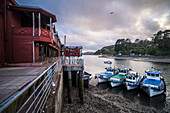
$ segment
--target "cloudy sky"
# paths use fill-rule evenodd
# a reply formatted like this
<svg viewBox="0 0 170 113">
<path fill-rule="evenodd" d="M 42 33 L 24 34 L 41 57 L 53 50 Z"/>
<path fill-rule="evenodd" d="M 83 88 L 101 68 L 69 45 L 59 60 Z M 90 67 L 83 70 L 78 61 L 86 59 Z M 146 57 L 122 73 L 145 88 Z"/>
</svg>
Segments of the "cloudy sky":
<svg viewBox="0 0 170 113">
<path fill-rule="evenodd" d="M 63 38 L 65 34 L 67 37 L 67 45 L 82 45 L 84 51 L 95 51 L 102 48 L 103 46 L 115 44 L 116 40 L 120 38 L 130 38 L 133 42 L 136 38 L 143 39 L 147 39 L 159 30 L 170 29 L 170 0 L 15 0 L 21 5 L 31 5 L 38 6 L 56 15 L 58 21 L 56 24 L 56 29 L 59 33 L 60 38 L 63 44 Z M 110 12 L 115 12 L 111 15 Z"/>
</svg>

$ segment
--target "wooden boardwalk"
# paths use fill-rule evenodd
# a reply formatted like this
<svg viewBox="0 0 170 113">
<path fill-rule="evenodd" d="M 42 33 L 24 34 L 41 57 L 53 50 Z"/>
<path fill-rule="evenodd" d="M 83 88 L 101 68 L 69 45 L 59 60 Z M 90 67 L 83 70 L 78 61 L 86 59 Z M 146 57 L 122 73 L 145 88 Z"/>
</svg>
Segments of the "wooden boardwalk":
<svg viewBox="0 0 170 113">
<path fill-rule="evenodd" d="M 21 89 L 35 78 L 44 71 L 47 67 L 45 66 L 43 67 L 8 67 L 0 68 L 0 104 L 12 95 L 16 93 L 17 91 Z"/>
</svg>

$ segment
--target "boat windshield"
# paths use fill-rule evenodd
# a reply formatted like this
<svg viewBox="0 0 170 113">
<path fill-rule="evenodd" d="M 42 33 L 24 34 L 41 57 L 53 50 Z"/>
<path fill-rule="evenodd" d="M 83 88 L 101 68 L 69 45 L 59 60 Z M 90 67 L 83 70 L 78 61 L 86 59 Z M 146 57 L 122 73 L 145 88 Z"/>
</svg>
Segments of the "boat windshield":
<svg viewBox="0 0 170 113">
<path fill-rule="evenodd" d="M 151 74 L 152 77 L 156 76 L 154 75 L 156 74 Z"/>
<path fill-rule="evenodd" d="M 156 74 L 156 77 L 159 77 L 159 74 Z"/>
<path fill-rule="evenodd" d="M 127 78 L 132 79 L 132 77 L 130 76 Z"/>
<path fill-rule="evenodd" d="M 147 73 L 147 76 L 150 77 L 159 77 L 160 75 L 161 74 L 157 74 Z"/>
<path fill-rule="evenodd" d="M 125 72 L 122 70 L 120 70 L 120 72 Z"/>
<path fill-rule="evenodd" d="M 129 76 L 125 77 L 128 79 L 135 80 L 135 77 Z"/>
</svg>

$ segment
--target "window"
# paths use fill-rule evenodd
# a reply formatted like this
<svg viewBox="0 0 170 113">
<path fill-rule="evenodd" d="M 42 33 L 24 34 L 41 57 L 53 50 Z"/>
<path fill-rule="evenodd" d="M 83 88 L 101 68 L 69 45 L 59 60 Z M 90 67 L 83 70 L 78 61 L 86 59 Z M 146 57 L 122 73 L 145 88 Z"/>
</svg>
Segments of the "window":
<svg viewBox="0 0 170 113">
<path fill-rule="evenodd" d="M 159 77 L 159 74 L 156 74 L 156 77 Z"/>
<path fill-rule="evenodd" d="M 122 70 L 120 70 L 120 72 L 125 72 Z"/>
<path fill-rule="evenodd" d="M 151 74 L 152 77 L 154 77 L 154 74 Z"/>
</svg>

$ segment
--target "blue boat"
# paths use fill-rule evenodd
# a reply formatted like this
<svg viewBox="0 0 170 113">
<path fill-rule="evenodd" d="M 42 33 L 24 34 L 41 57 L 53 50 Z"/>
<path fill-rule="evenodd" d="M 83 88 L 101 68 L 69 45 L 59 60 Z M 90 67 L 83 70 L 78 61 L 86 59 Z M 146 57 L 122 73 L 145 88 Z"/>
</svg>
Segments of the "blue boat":
<svg viewBox="0 0 170 113">
<path fill-rule="evenodd" d="M 156 95 L 162 94 L 166 89 L 166 85 L 164 79 L 162 75 L 162 72 L 157 70 L 152 67 L 151 69 L 145 71 L 146 75 L 146 77 L 141 83 L 141 88 L 151 97 L 155 96 Z"/>
<path fill-rule="evenodd" d="M 109 67 L 104 69 L 106 69 L 106 72 L 101 73 L 96 75 L 95 78 L 97 78 L 99 83 L 106 82 L 107 82 L 109 78 L 117 74 L 118 72 L 118 68 L 116 66 L 113 68 Z"/>
</svg>

